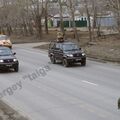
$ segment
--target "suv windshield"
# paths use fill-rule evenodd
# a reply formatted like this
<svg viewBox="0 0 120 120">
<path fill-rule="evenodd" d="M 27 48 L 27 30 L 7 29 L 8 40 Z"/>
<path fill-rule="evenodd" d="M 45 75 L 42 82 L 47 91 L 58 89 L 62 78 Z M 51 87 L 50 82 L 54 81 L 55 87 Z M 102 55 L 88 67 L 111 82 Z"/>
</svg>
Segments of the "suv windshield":
<svg viewBox="0 0 120 120">
<path fill-rule="evenodd" d="M 0 49 L 0 56 L 5 56 L 12 55 L 12 52 L 8 49 Z"/>
<path fill-rule="evenodd" d="M 0 38 L 0 40 L 7 40 L 9 38 L 5 35 L 1 35 Z"/>
<path fill-rule="evenodd" d="M 79 47 L 75 44 L 63 44 L 63 50 L 65 51 L 78 50 L 79 50 Z"/>
</svg>

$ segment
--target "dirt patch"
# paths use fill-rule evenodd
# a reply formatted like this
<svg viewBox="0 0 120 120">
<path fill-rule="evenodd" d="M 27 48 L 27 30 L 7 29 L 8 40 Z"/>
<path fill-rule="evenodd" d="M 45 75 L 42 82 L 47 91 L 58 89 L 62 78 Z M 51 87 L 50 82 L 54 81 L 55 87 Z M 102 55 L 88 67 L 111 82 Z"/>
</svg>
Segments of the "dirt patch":
<svg viewBox="0 0 120 120">
<path fill-rule="evenodd" d="M 44 32 L 43 35 L 43 37 L 42 38 L 32 35 L 34 36 L 29 36 L 31 35 L 27 36 L 15 35 L 13 35 L 10 37 L 13 44 L 26 43 L 32 43 L 39 42 L 43 42 L 47 41 L 45 42 L 53 40 L 57 37 L 54 35 L 58 32 L 54 31 L 53 33 L 53 31 L 49 31 L 49 33 L 47 36 Z"/>
<path fill-rule="evenodd" d="M 27 120 L 29 119 L 22 116 L 17 112 L 7 105 L 2 101 L 0 99 L 0 120 Z"/>
<path fill-rule="evenodd" d="M 84 49 L 89 57 L 95 58 L 107 61 L 115 62 L 119 62 L 120 64 L 120 42 L 119 38 L 118 38 L 115 36 L 107 36 L 106 38 L 102 39 L 100 39 L 94 42 L 96 44 L 90 45 L 88 45 L 84 46 Z"/>
</svg>

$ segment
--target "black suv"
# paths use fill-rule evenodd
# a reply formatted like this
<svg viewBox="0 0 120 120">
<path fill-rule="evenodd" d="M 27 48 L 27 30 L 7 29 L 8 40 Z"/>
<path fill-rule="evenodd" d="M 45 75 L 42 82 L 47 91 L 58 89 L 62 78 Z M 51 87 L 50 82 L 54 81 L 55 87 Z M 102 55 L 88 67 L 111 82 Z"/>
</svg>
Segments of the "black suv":
<svg viewBox="0 0 120 120">
<path fill-rule="evenodd" d="M 49 49 L 48 54 L 52 63 L 55 64 L 58 60 L 62 62 L 65 67 L 67 67 L 72 64 L 75 63 L 81 63 L 82 66 L 85 66 L 86 64 L 86 57 L 85 53 L 81 50 L 82 49 L 78 47 L 78 45 L 72 42 L 66 41 L 62 42 L 58 42 L 54 41 L 55 42 L 51 42 L 49 46 Z"/>
<path fill-rule="evenodd" d="M 19 63 L 16 57 L 14 55 L 17 53 L 12 53 L 11 49 L 10 49 L 6 47 L 0 47 L 0 70 L 13 68 L 17 73 L 19 69 Z"/>
</svg>

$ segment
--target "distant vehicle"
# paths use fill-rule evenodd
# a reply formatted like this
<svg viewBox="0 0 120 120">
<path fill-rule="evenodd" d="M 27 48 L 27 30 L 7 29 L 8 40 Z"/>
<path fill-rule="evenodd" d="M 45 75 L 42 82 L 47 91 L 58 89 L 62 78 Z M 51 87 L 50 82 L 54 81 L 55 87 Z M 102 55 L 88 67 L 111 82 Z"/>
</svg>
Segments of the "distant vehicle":
<svg viewBox="0 0 120 120">
<path fill-rule="evenodd" d="M 78 45 L 72 42 L 66 41 L 62 42 L 58 42 L 54 41 L 55 42 L 51 42 L 49 46 L 49 49 L 48 54 L 52 63 L 55 64 L 58 60 L 62 62 L 65 67 L 67 67 L 72 64 L 75 63 L 81 63 L 81 66 L 85 66 L 86 64 L 86 57 L 85 53 L 81 50 L 82 49 L 78 47 Z"/>
<path fill-rule="evenodd" d="M 0 70 L 9 69 L 13 68 L 15 71 L 16 72 L 18 72 L 19 68 L 19 63 L 16 57 L 15 56 L 16 53 L 12 53 L 11 49 L 6 47 L 0 47 Z"/>
<path fill-rule="evenodd" d="M 12 44 L 9 37 L 6 35 L 0 35 L 0 46 L 4 46 L 7 47 L 12 48 Z"/>
</svg>

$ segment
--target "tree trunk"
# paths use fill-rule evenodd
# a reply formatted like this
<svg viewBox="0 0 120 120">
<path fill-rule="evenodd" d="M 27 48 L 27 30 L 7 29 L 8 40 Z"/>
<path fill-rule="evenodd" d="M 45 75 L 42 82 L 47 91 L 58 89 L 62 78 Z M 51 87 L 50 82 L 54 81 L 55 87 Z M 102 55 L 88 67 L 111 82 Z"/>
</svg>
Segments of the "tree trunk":
<svg viewBox="0 0 120 120">
<path fill-rule="evenodd" d="M 79 37 L 76 26 L 75 19 L 75 13 L 74 15 L 75 10 L 75 6 L 73 4 L 72 0 L 69 0 L 70 6 L 69 6 L 71 13 L 72 19 L 73 27 L 75 38 L 78 42 L 80 42 Z"/>
<path fill-rule="evenodd" d="M 92 29 L 91 24 L 90 13 L 89 12 L 87 0 L 84 0 L 85 4 L 86 13 L 87 13 L 88 24 L 89 36 L 89 41 L 92 42 Z"/>
<path fill-rule="evenodd" d="M 46 0 L 45 5 L 44 14 L 45 12 L 45 31 L 47 35 L 48 33 L 48 14 L 47 7 L 48 1 Z"/>
<path fill-rule="evenodd" d="M 41 17 L 42 16 L 38 15 L 36 17 L 36 22 L 38 34 L 38 36 L 41 40 L 42 36 L 42 28 Z"/>
<path fill-rule="evenodd" d="M 63 15 L 62 9 L 62 5 L 61 0 L 59 0 L 60 12 L 60 28 L 61 32 L 65 35 L 64 26 L 63 20 L 63 16 L 62 13 Z"/>
<path fill-rule="evenodd" d="M 11 25 L 7 24 L 6 26 L 7 30 L 7 34 L 10 36 L 12 33 L 12 29 Z"/>
<path fill-rule="evenodd" d="M 28 26 L 29 26 L 29 31 L 30 35 L 33 35 L 34 33 L 33 27 L 32 26 L 30 22 Z"/>
</svg>

